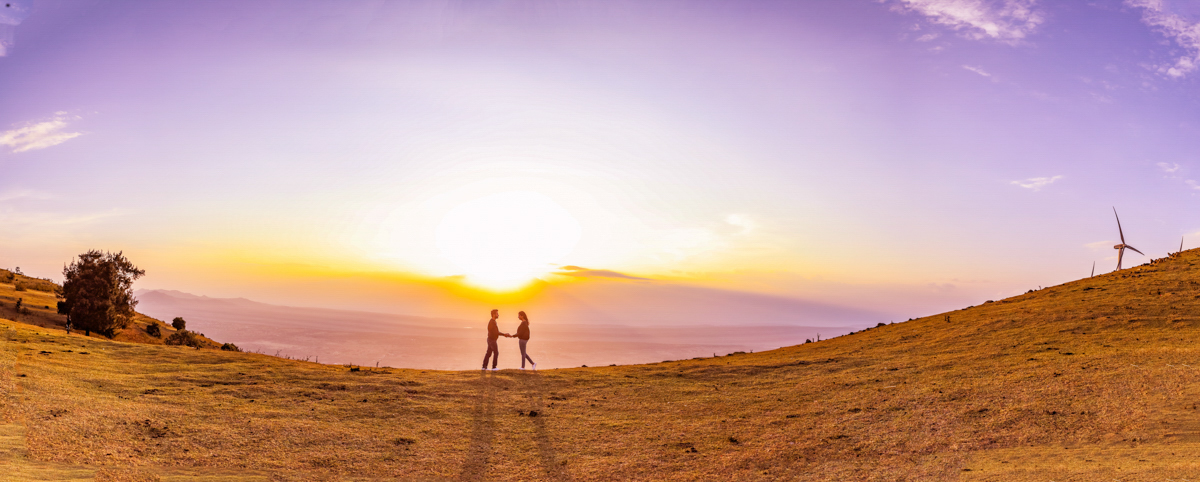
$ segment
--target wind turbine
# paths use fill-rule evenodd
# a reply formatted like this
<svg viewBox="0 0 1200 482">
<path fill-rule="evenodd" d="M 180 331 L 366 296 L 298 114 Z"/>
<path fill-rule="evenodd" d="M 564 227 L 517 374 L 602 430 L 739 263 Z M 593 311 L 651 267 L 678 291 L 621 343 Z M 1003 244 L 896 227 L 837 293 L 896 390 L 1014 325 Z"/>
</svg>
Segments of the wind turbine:
<svg viewBox="0 0 1200 482">
<path fill-rule="evenodd" d="M 1118 262 L 1116 270 L 1120 270 L 1121 268 L 1124 249 L 1129 249 L 1140 254 L 1144 254 L 1132 246 L 1125 244 L 1125 242 L 1119 221 L 1119 217 L 1116 212 L 1114 207 L 1113 209 L 1118 225 L 1119 232 L 1121 240 L 1121 244 L 1115 245 L 1114 248 L 1118 250 Z"/>
</svg>

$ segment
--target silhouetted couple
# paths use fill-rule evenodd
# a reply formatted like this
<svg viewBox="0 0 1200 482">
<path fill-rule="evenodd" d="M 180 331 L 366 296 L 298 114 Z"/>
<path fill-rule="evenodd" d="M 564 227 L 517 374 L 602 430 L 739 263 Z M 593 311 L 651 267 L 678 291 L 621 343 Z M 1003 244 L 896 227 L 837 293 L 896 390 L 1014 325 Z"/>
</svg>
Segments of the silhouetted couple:
<svg viewBox="0 0 1200 482">
<path fill-rule="evenodd" d="M 500 336 L 508 337 L 510 338 L 515 337 L 519 339 L 519 344 L 522 357 L 521 362 L 521 369 L 524 370 L 526 359 L 532 364 L 532 369 L 536 370 L 536 363 L 526 354 L 526 346 L 530 336 L 529 325 L 529 321 L 527 315 L 522 311 L 517 314 L 521 322 L 515 335 L 500 332 L 497 323 L 499 314 L 498 310 L 492 310 L 488 328 L 487 350 L 483 363 L 482 369 L 487 370 L 489 358 L 493 361 L 491 370 L 497 370 L 498 360 L 498 346 L 497 341 Z"/>
</svg>

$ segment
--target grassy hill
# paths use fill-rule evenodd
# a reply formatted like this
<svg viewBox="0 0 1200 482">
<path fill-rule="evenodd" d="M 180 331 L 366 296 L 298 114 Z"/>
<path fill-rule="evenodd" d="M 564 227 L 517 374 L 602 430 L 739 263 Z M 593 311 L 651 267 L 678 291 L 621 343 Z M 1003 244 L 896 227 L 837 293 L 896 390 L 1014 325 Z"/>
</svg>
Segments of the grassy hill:
<svg viewBox="0 0 1200 482">
<path fill-rule="evenodd" d="M 60 287 L 50 280 L 28 277 L 8 270 L 0 269 L 0 319 L 8 320 L 38 327 L 65 330 L 66 316 L 57 313 L 57 298 L 54 292 Z M 129 327 L 118 332 L 112 339 L 118 341 L 162 345 L 167 337 L 176 332 L 170 324 L 137 312 Z M 146 330 L 149 325 L 155 323 L 160 324 L 161 336 L 150 336 Z M 202 342 L 214 348 L 222 345 L 200 334 L 196 334 Z M 102 337 L 98 334 L 90 334 L 95 337 Z"/>
<path fill-rule="evenodd" d="M 957 311 L 871 329 L 825 341 L 764 352 L 640 365 L 496 373 L 349 368 L 237 353 L 86 338 L 28 324 L 28 319 L 0 322 L 0 467 L 33 480 L 206 480 L 258 478 L 262 480 L 725 480 L 1190 480 L 1200 473 L 1200 269 L 1199 249 L 1157 263 L 1085 279 Z"/>
</svg>

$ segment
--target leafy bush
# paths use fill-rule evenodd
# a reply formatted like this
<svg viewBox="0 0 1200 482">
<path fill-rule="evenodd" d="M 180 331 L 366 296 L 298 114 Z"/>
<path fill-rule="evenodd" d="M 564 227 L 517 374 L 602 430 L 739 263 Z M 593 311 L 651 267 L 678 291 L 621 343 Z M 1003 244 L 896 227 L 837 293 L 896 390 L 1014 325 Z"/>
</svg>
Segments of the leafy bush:
<svg viewBox="0 0 1200 482">
<path fill-rule="evenodd" d="M 175 317 L 172 321 L 171 326 L 177 330 L 182 331 L 186 329 L 186 321 L 181 317 Z"/>
<path fill-rule="evenodd" d="M 155 322 L 151 322 L 146 328 L 146 331 L 149 335 L 157 338 L 162 336 L 162 332 L 159 323 Z"/>
<path fill-rule="evenodd" d="M 230 343 L 225 343 L 221 346 L 221 350 L 229 351 L 240 352 L 242 351 L 239 347 L 234 344 Z"/>
<path fill-rule="evenodd" d="M 172 334 L 165 339 L 165 344 L 170 345 L 175 345 L 188 346 L 196 348 L 200 348 L 206 345 L 205 341 L 194 333 L 186 330 L 181 330 Z"/>
<path fill-rule="evenodd" d="M 27 291 L 27 289 L 24 284 L 20 281 L 16 281 L 14 285 L 14 290 L 19 292 L 23 291 Z"/>
</svg>

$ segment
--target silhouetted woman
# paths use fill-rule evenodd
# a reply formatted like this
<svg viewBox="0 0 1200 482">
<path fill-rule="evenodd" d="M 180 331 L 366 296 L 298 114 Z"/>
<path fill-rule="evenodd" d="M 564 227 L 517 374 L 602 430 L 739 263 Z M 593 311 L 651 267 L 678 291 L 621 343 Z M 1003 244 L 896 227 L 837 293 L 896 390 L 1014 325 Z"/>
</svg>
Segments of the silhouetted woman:
<svg viewBox="0 0 1200 482">
<path fill-rule="evenodd" d="M 521 368 L 524 369 L 526 359 L 530 362 L 533 370 L 536 370 L 536 363 L 526 354 L 526 346 L 530 336 L 529 321 L 527 316 L 524 311 L 520 311 L 518 315 L 521 322 L 517 330 L 516 336 L 519 340 L 519 345 L 522 357 L 521 362 Z"/>
</svg>

